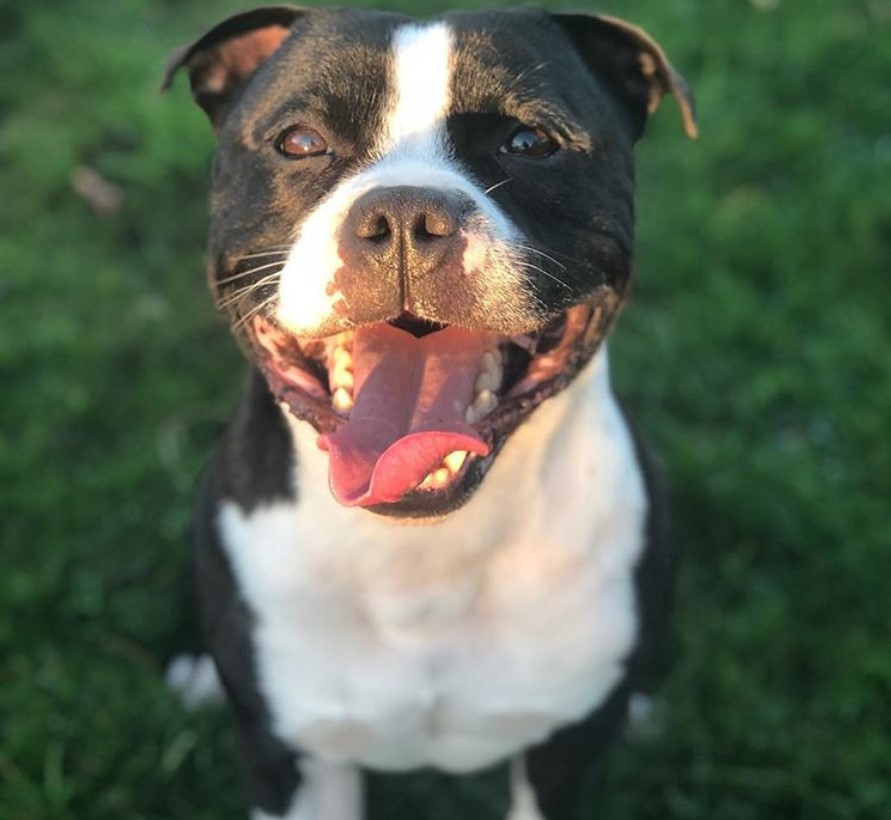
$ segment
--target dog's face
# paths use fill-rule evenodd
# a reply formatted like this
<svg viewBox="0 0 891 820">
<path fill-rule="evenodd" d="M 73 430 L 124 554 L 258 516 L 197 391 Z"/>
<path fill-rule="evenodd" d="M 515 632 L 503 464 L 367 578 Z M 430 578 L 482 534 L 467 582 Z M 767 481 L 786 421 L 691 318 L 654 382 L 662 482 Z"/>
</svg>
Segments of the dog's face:
<svg viewBox="0 0 891 820">
<path fill-rule="evenodd" d="M 688 132 L 695 133 L 690 93 L 654 43 L 636 29 L 611 19 L 527 11 L 448 15 L 428 24 L 378 12 L 273 7 L 230 18 L 176 57 L 169 72 L 188 65 L 194 94 L 218 130 L 209 250 L 210 277 L 215 296 L 278 399 L 322 434 L 318 444 L 330 454 L 330 488 L 339 502 L 397 515 L 439 515 L 459 506 L 476 489 L 507 437 L 537 406 L 565 387 L 595 351 L 623 299 L 632 270 L 634 173 L 631 149 L 663 93 L 673 91 L 680 100 Z"/>
</svg>

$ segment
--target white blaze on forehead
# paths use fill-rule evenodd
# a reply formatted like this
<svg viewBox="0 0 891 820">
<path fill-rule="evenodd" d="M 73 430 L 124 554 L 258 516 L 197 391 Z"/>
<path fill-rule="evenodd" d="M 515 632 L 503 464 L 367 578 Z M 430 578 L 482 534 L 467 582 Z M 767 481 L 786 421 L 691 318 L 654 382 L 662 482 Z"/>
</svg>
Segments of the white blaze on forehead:
<svg viewBox="0 0 891 820">
<path fill-rule="evenodd" d="M 391 96 L 389 110 L 385 113 L 384 135 L 378 150 L 382 156 L 391 152 L 432 155 L 445 153 L 445 118 L 449 110 L 453 55 L 453 36 L 448 26 L 442 22 L 428 25 L 405 25 L 395 31 L 392 43 L 393 65 Z"/>
</svg>

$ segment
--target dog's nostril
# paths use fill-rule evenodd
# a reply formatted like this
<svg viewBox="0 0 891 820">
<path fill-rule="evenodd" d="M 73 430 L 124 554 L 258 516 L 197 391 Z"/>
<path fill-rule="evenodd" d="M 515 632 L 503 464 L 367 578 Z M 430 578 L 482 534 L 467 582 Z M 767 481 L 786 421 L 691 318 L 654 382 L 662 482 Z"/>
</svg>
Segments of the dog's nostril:
<svg viewBox="0 0 891 820">
<path fill-rule="evenodd" d="M 380 241 L 388 239 L 391 234 L 390 222 L 384 214 L 369 214 L 359 221 L 356 227 L 355 233 L 358 238 L 374 241 Z"/>
<path fill-rule="evenodd" d="M 433 210 L 420 214 L 415 222 L 414 231 L 415 238 L 423 240 L 448 237 L 456 233 L 458 228 L 457 222 L 449 213 Z"/>
</svg>

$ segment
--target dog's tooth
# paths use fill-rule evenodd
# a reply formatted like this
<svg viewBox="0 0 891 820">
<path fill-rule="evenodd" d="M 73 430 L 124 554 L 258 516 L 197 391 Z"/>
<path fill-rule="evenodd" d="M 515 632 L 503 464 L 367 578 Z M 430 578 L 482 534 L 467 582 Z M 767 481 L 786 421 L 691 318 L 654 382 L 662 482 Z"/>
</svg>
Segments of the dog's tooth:
<svg viewBox="0 0 891 820">
<path fill-rule="evenodd" d="M 435 489 L 445 487 L 451 476 L 450 472 L 447 468 L 443 467 L 438 469 L 431 474 L 432 480 L 430 486 Z"/>
<path fill-rule="evenodd" d="M 478 394 L 483 391 L 489 390 L 490 391 L 497 387 L 491 373 L 487 371 L 483 371 L 477 377 L 475 383 L 475 393 Z"/>
<path fill-rule="evenodd" d="M 456 474 L 459 472 L 465 461 L 468 455 L 467 451 L 459 450 L 452 452 L 444 458 L 444 463 L 446 467 L 451 473 Z"/>
<path fill-rule="evenodd" d="M 348 370 L 353 370 L 353 358 L 351 352 L 344 347 L 338 347 L 334 349 L 332 356 L 333 368 Z"/>
<path fill-rule="evenodd" d="M 496 408 L 498 404 L 497 398 L 492 391 L 487 389 L 479 392 L 476 397 L 473 405 L 476 410 L 477 420 L 482 418 Z"/>
<path fill-rule="evenodd" d="M 341 387 L 335 390 L 332 397 L 332 403 L 335 409 L 342 411 L 350 411 L 353 405 L 353 400 L 348 390 Z"/>
<path fill-rule="evenodd" d="M 497 390 L 501 385 L 503 377 L 503 370 L 500 355 L 497 358 L 493 356 L 491 365 L 489 371 L 488 370 L 493 385 L 492 389 Z"/>
<path fill-rule="evenodd" d="M 465 415 L 465 419 L 466 423 L 473 425 L 477 420 L 477 414 L 474 404 L 466 408 Z"/>
<path fill-rule="evenodd" d="M 432 487 L 432 483 L 434 479 L 434 474 L 430 472 L 418 486 L 418 489 L 427 489 Z"/>
<path fill-rule="evenodd" d="M 348 352 L 345 346 L 349 340 L 349 335 L 344 332 L 333 337 L 330 337 L 325 340 L 325 348 L 327 356 L 330 362 L 336 357 L 339 351 Z"/>
<path fill-rule="evenodd" d="M 354 385 L 354 377 L 352 372 L 348 370 L 340 368 L 334 368 L 331 372 L 331 383 L 334 388 L 342 388 L 352 393 Z"/>
</svg>

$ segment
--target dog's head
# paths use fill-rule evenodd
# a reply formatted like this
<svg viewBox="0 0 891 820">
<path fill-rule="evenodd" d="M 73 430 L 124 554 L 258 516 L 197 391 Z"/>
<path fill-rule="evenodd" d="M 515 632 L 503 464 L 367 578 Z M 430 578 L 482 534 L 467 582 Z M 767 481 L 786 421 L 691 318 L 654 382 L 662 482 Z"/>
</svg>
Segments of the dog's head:
<svg viewBox="0 0 891 820">
<path fill-rule="evenodd" d="M 600 343 L 625 296 L 632 270 L 634 174 L 632 148 L 665 92 L 677 95 L 688 134 L 696 135 L 692 96 L 659 47 L 641 31 L 615 19 L 529 11 L 450 14 L 427 24 L 380 12 L 275 6 L 229 18 L 172 59 L 165 86 L 178 67 L 187 66 L 195 98 L 211 119 L 220 140 L 214 166 L 209 271 L 214 296 L 278 399 L 321 433 L 319 445 L 329 453 L 331 491 L 341 503 L 399 515 L 438 515 L 453 509 L 472 494 L 510 433 L 543 402 L 567 386 Z"/>
</svg>

